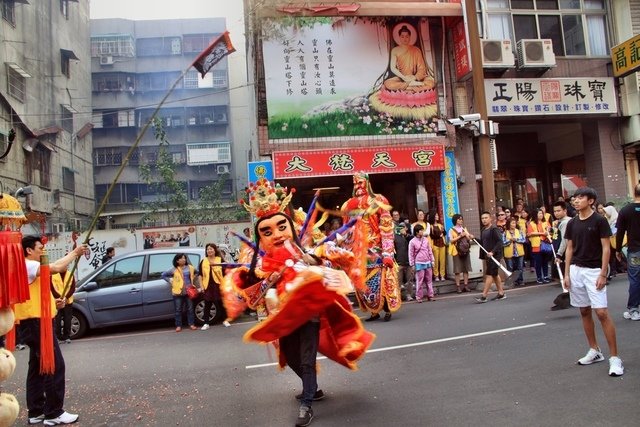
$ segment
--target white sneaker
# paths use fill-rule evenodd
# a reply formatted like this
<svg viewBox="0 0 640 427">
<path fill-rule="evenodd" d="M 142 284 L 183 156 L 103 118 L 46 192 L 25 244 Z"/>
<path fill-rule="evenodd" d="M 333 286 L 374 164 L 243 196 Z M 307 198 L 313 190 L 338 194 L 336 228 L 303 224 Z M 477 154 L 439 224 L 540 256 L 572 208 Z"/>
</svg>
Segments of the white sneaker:
<svg viewBox="0 0 640 427">
<path fill-rule="evenodd" d="M 44 425 L 49 426 L 69 424 L 76 423 L 80 415 L 76 414 L 72 414 L 65 411 L 59 416 L 55 418 L 51 419 L 44 419 Z"/>
<path fill-rule="evenodd" d="M 624 369 L 622 364 L 622 360 L 618 357 L 616 356 L 612 356 L 609 360 L 610 367 L 609 370 L 609 376 L 615 377 L 624 375 Z"/>
<path fill-rule="evenodd" d="M 583 365 L 591 365 L 589 364 L 600 362 L 605 360 L 604 357 L 599 348 L 596 349 L 590 348 L 586 355 L 578 360 L 576 364 Z"/>
<path fill-rule="evenodd" d="M 208 330 L 210 327 L 210 325 L 208 324 L 204 324 L 201 328 L 202 331 Z"/>
<path fill-rule="evenodd" d="M 631 311 L 626 311 L 624 312 L 623 313 L 623 318 L 627 320 L 630 320 L 631 318 Z"/>
<path fill-rule="evenodd" d="M 636 311 L 632 311 L 631 314 L 630 319 L 633 321 L 639 321 L 640 319 L 640 312 Z"/>
<path fill-rule="evenodd" d="M 41 416 L 33 417 L 29 417 L 28 420 L 28 424 L 31 425 L 42 423 L 44 420 L 44 415 L 39 415 Z"/>
<path fill-rule="evenodd" d="M 229 322 L 226 320 L 224 321 L 223 322 L 224 327 L 229 327 L 231 326 L 230 322 Z"/>
</svg>

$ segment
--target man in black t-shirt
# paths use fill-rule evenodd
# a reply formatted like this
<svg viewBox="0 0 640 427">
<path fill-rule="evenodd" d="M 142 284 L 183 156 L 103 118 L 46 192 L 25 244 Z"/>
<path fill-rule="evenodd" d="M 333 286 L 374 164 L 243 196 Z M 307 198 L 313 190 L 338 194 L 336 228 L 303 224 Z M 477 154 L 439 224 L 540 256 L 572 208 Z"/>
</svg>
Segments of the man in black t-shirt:
<svg viewBox="0 0 640 427">
<path fill-rule="evenodd" d="M 618 215 L 616 226 L 617 230 L 616 237 L 616 248 L 622 249 L 625 234 L 626 232 L 628 250 L 627 255 L 628 265 L 629 295 L 627 305 L 628 310 L 623 314 L 623 318 L 637 321 L 640 320 L 640 183 L 634 188 L 634 201 L 621 209 Z M 618 261 L 622 261 L 621 249 L 615 253 Z"/>
<path fill-rule="evenodd" d="M 607 341 L 610 353 L 609 364 L 609 376 L 621 376 L 624 372 L 622 361 L 618 356 L 615 325 L 608 312 L 606 287 L 610 250 L 611 229 L 606 219 L 595 213 L 592 207 L 598 197 L 595 190 L 587 186 L 576 189 L 574 206 L 578 213 L 567 225 L 565 236 L 567 244 L 565 254 L 565 286 L 570 292 L 571 305 L 580 309 L 583 327 L 590 348 L 586 355 L 576 362 L 580 365 L 588 365 L 605 360 L 597 343 L 592 310 L 596 313 Z"/>
<path fill-rule="evenodd" d="M 497 263 L 490 258 L 492 257 L 499 262 L 503 256 L 503 245 L 502 232 L 497 226 L 493 225 L 490 213 L 485 211 L 481 216 L 481 222 L 483 227 L 480 238 L 482 247 L 488 252 L 485 256 L 484 251 L 480 250 L 480 259 L 485 260 L 485 271 L 483 291 L 481 297 L 475 298 L 477 303 L 483 303 L 487 302 L 487 296 L 493 283 L 495 283 L 497 288 L 498 294 L 491 300 L 503 300 L 507 298 L 503 286 L 502 281 L 499 275 L 499 267 Z"/>
</svg>

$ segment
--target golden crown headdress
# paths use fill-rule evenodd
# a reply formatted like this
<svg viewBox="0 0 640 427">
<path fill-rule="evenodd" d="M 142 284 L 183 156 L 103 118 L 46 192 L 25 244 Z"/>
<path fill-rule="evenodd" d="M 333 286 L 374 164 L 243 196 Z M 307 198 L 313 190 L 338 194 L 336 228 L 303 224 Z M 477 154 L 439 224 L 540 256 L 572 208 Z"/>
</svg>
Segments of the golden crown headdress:
<svg viewBox="0 0 640 427">
<path fill-rule="evenodd" d="M 295 189 L 292 188 L 289 193 L 287 187 L 283 187 L 276 183 L 274 185 L 265 178 L 261 178 L 255 183 L 250 183 L 246 191 L 247 195 L 247 199 L 240 201 L 246 210 L 258 218 L 265 217 L 277 213 L 284 212 L 290 202 Z"/>
</svg>

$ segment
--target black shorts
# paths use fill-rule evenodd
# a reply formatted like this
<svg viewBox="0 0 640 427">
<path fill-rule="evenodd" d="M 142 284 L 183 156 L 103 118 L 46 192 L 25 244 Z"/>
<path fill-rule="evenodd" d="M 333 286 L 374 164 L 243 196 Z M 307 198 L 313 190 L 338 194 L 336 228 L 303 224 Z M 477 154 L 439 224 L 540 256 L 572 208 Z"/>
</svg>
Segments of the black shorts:
<svg viewBox="0 0 640 427">
<path fill-rule="evenodd" d="M 485 275 L 488 276 L 497 276 L 499 272 L 499 268 L 497 264 L 491 258 L 487 258 L 486 261 L 486 266 Z M 499 259 L 498 262 L 500 261 Z"/>
</svg>

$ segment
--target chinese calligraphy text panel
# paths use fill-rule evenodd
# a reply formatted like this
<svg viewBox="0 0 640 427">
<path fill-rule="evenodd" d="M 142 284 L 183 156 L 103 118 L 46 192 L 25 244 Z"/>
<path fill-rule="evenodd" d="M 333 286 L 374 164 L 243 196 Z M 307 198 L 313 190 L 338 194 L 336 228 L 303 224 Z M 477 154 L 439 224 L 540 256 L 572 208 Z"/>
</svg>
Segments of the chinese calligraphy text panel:
<svg viewBox="0 0 640 427">
<path fill-rule="evenodd" d="M 421 171 L 440 171 L 445 169 L 444 149 L 443 145 L 422 145 L 418 146 L 403 146 L 314 150 L 307 150 L 274 152 L 273 157 L 275 178 L 279 179 L 299 177 L 316 177 L 338 175 L 349 175 L 359 171 L 370 173 L 391 173 Z"/>
</svg>

